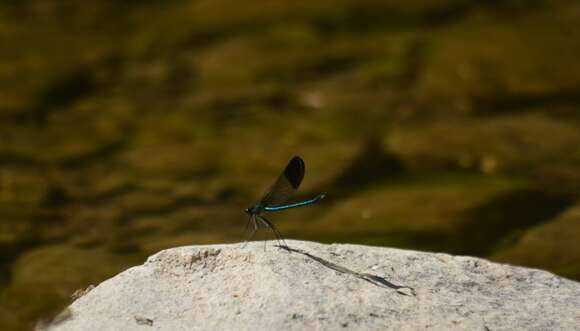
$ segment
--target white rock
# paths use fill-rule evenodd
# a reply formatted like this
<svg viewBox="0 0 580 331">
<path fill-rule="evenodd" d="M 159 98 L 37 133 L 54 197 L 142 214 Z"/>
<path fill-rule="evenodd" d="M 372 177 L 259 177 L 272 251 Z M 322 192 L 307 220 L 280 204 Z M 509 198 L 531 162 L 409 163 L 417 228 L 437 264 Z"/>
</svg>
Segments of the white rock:
<svg viewBox="0 0 580 331">
<path fill-rule="evenodd" d="M 277 247 L 270 241 L 265 252 L 263 242 L 250 243 L 245 248 L 241 244 L 181 247 L 165 250 L 149 258 L 145 264 L 127 270 L 99 285 L 70 305 L 67 319 L 52 326 L 52 330 L 320 330 L 580 330 L 580 284 L 543 271 L 493 263 L 477 258 L 364 246 L 335 244 L 331 245 L 287 240 L 289 246 L 297 251 L 290 253 Z"/>
</svg>

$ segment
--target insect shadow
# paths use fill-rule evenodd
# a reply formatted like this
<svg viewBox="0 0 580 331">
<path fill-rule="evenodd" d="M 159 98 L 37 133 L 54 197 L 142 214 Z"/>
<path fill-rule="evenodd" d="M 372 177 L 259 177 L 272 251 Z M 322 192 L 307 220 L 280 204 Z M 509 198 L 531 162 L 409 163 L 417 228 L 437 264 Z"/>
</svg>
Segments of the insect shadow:
<svg viewBox="0 0 580 331">
<path fill-rule="evenodd" d="M 286 245 L 276 245 L 275 247 L 291 252 L 298 253 L 318 262 L 328 268 L 336 271 L 342 274 L 348 274 L 360 279 L 364 280 L 376 286 L 395 290 L 398 294 L 406 296 L 417 296 L 414 288 L 407 286 L 394 284 L 383 277 L 367 273 L 362 273 L 351 270 L 347 268 L 311 254 L 303 250 L 290 247 Z"/>
</svg>

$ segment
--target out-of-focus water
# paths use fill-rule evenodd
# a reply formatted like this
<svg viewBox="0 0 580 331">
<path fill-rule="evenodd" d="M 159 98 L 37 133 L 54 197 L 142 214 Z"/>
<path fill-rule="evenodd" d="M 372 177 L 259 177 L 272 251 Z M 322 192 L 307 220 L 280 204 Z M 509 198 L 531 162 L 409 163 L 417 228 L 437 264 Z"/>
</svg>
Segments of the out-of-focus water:
<svg viewBox="0 0 580 331">
<path fill-rule="evenodd" d="M 580 279 L 580 231 L 578 194 L 580 185 L 580 68 L 576 65 L 580 52 L 580 4 L 576 1 L 510 1 L 483 3 L 465 0 L 415 1 L 279 1 L 272 5 L 259 1 L 156 1 L 120 3 L 102 0 L 88 3 L 72 0 L 52 4 L 38 0 L 0 4 L 0 318 L 3 330 L 19 330 L 65 306 L 74 290 L 100 282 L 163 248 L 184 245 L 241 241 L 246 218 L 242 210 L 258 200 L 293 154 L 306 160 L 306 175 L 300 192 L 304 197 L 324 191 L 329 196 L 319 204 L 270 216 L 285 237 L 318 241 L 360 243 L 474 255 L 509 263 L 543 268 L 573 279 Z"/>
</svg>

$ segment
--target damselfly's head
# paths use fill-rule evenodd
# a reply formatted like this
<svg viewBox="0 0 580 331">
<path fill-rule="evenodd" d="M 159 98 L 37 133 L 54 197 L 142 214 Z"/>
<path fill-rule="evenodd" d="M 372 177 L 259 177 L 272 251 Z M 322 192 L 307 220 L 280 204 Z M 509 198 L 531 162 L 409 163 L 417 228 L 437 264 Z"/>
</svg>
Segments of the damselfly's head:
<svg viewBox="0 0 580 331">
<path fill-rule="evenodd" d="M 252 212 L 251 208 L 246 208 L 244 211 L 245 213 L 249 214 L 253 213 Z"/>
</svg>

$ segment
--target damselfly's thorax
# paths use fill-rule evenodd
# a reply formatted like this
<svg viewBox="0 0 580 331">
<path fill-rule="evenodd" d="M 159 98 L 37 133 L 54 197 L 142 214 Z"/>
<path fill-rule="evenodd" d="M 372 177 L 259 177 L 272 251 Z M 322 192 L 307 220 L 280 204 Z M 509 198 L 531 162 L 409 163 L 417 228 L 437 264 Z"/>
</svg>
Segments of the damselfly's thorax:
<svg viewBox="0 0 580 331">
<path fill-rule="evenodd" d="M 263 212 L 264 211 L 264 207 L 261 205 L 256 205 L 245 209 L 244 212 L 251 215 L 254 214 L 259 214 Z"/>
</svg>

